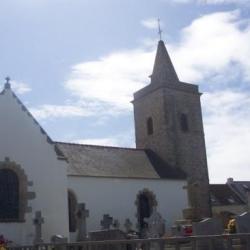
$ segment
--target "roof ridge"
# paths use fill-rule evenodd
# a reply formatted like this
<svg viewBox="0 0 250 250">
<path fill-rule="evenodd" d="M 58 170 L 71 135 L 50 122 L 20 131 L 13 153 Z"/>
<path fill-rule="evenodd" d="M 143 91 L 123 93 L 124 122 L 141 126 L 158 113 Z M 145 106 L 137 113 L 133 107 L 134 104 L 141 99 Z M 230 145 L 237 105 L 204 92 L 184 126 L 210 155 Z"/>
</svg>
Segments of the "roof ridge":
<svg viewBox="0 0 250 250">
<path fill-rule="evenodd" d="M 104 148 L 119 149 L 129 150 L 136 151 L 145 151 L 145 149 L 139 148 L 135 148 L 123 147 L 113 146 L 97 145 L 89 144 L 85 144 L 70 142 L 64 142 L 54 141 L 54 143 L 59 144 L 65 144 L 79 146 L 84 146 L 93 147 Z"/>
</svg>

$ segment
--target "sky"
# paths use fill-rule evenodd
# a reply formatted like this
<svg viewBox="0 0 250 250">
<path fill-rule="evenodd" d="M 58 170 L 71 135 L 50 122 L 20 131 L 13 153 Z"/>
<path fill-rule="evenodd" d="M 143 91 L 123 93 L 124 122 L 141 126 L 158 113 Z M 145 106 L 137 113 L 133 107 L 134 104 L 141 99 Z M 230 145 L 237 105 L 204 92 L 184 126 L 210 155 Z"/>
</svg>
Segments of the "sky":
<svg viewBox="0 0 250 250">
<path fill-rule="evenodd" d="M 228 177 L 232 177 L 236 180 L 250 180 L 250 116 L 250 0 L 93 0 L 9 0 L 0 2 L 0 87 L 4 84 L 6 76 L 10 76 L 12 88 L 53 140 L 88 144 L 109 145 L 124 147 L 135 147 L 133 111 L 132 103 L 133 93 L 149 83 L 149 76 L 152 72 L 156 47 L 159 39 L 157 32 L 157 18 L 161 18 L 162 35 L 179 77 L 183 81 L 199 85 L 200 91 L 204 93 L 201 98 L 208 160 L 210 183 L 225 183 Z"/>
</svg>

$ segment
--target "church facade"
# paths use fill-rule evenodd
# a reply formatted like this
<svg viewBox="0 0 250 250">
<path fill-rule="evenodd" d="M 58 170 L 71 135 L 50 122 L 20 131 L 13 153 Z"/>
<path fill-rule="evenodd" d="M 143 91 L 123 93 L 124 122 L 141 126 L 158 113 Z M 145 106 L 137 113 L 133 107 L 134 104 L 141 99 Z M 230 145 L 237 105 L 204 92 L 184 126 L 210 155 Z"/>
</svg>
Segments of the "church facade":
<svg viewBox="0 0 250 250">
<path fill-rule="evenodd" d="M 166 221 L 168 231 L 174 222 L 183 217 L 197 220 L 210 216 L 209 185 L 202 118 L 198 86 L 180 82 L 175 71 L 163 41 L 159 41 L 152 75 L 150 84 L 134 94 L 134 110 L 136 141 L 136 148 L 126 148 L 85 145 L 52 141 L 14 93 L 8 81 L 0 95 L 0 202 L 0 234 L 18 244 L 31 244 L 36 241 L 37 233 L 34 225 L 39 221 L 42 225 L 42 237 L 45 242 L 50 242 L 51 236 L 60 234 L 66 237 L 71 241 L 77 240 L 78 228 L 76 218 L 77 204 L 83 204 L 88 214 L 86 225 L 88 231 L 101 230 L 101 221 L 104 214 L 111 216 L 114 220 L 118 221 L 122 230 L 127 219 L 131 221 L 134 231 L 142 231 L 146 225 L 144 219 L 148 218 L 155 208 Z M 40 213 L 40 218 L 35 217 Z"/>
</svg>

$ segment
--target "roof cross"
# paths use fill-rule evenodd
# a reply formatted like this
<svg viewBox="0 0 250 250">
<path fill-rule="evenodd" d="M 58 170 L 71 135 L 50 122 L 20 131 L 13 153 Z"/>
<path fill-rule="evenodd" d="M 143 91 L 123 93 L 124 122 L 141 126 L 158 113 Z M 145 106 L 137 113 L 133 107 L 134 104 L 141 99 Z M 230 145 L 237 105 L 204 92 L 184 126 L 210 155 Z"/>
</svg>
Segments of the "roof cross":
<svg viewBox="0 0 250 250">
<path fill-rule="evenodd" d="M 10 77 L 7 76 L 5 79 L 6 80 L 6 84 L 9 84 L 10 80 Z"/>
<path fill-rule="evenodd" d="M 161 41 L 162 39 L 162 32 L 163 32 L 161 28 L 160 22 L 160 18 L 157 19 L 158 23 L 158 32 L 160 39 Z"/>
<path fill-rule="evenodd" d="M 11 85 L 10 84 L 10 77 L 6 77 L 5 80 L 6 80 L 5 85 L 5 89 L 10 89 Z"/>
</svg>

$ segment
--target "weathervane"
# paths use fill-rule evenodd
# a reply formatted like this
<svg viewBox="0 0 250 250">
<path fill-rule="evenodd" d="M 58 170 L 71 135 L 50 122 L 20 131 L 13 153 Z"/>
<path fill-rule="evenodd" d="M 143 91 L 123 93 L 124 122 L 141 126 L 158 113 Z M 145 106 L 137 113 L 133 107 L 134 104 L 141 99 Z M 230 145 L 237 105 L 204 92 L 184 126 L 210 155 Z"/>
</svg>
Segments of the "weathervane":
<svg viewBox="0 0 250 250">
<path fill-rule="evenodd" d="M 157 22 L 158 20 L 158 33 L 161 41 L 162 39 L 162 32 L 160 24 L 160 18 L 158 18 Z"/>
</svg>

